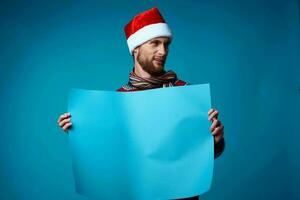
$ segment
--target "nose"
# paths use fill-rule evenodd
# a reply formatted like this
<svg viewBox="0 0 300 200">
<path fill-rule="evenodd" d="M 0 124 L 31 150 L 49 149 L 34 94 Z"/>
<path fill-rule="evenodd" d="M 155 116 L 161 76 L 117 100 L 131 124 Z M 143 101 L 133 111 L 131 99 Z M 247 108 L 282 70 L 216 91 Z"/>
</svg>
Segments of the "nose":
<svg viewBox="0 0 300 200">
<path fill-rule="evenodd" d="M 163 56 L 165 56 L 167 54 L 168 50 L 166 46 L 162 44 L 163 45 L 159 45 L 158 50 L 158 55 Z"/>
</svg>

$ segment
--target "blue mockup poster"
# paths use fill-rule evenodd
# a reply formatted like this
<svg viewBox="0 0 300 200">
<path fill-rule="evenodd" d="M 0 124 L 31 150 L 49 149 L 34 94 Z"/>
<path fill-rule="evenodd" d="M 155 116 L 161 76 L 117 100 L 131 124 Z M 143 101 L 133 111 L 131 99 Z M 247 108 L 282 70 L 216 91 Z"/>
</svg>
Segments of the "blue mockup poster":
<svg viewBox="0 0 300 200">
<path fill-rule="evenodd" d="M 211 107 L 209 84 L 200 84 L 181 87 L 172 87 L 133 92 L 99 91 L 94 90 L 72 89 L 69 95 L 68 111 L 71 113 L 73 126 L 69 133 L 69 141 L 72 155 L 74 176 L 76 191 L 80 194 L 97 199 L 169 199 L 184 198 L 199 195 L 209 190 L 212 180 L 214 156 L 214 145 L 213 138 L 209 130 L 208 111 Z"/>
</svg>

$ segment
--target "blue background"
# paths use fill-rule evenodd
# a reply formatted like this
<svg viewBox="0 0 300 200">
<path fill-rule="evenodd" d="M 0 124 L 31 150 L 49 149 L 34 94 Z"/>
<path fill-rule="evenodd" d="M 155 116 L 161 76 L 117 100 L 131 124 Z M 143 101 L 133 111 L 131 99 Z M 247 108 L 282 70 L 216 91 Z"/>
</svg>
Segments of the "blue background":
<svg viewBox="0 0 300 200">
<path fill-rule="evenodd" d="M 299 141 L 300 78 L 299 45 L 299 1 L 293 0 L 284 1 L 280 0 L 240 1 L 236 0 L 222 1 L 133 1 L 72 1 L 1 1 L 0 12 L 0 112 L 0 199 L 88 199 L 74 193 L 71 157 L 68 144 L 68 136 L 61 131 L 56 123 L 59 115 L 67 110 L 67 96 L 70 88 L 77 88 L 103 90 L 115 90 L 127 81 L 128 75 L 133 65 L 124 36 L 123 27 L 135 14 L 155 6 L 159 8 L 172 30 L 174 37 L 166 67 L 177 72 L 180 78 L 191 83 L 211 83 L 212 105 L 220 111 L 220 118 L 225 126 L 226 150 L 216 161 L 212 189 L 200 199 L 299 199 L 300 195 L 296 187 L 300 185 L 298 146 Z"/>
</svg>

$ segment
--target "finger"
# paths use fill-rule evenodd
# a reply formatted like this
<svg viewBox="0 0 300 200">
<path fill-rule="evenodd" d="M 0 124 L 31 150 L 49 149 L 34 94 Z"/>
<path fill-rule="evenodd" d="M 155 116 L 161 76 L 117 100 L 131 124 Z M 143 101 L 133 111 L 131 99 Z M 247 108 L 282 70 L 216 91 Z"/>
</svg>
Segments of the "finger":
<svg viewBox="0 0 300 200">
<path fill-rule="evenodd" d="M 67 118 L 63 120 L 59 123 L 60 128 L 61 127 L 63 127 L 66 123 L 70 122 L 71 119 L 69 118 Z"/>
<path fill-rule="evenodd" d="M 212 118 L 216 118 L 217 120 L 218 116 L 218 111 L 216 110 L 214 111 L 210 114 L 208 119 L 209 119 L 210 122 L 212 119 Z"/>
<path fill-rule="evenodd" d="M 209 115 L 214 111 L 216 110 L 212 108 L 208 111 L 208 115 Z"/>
<path fill-rule="evenodd" d="M 60 116 L 58 120 L 58 124 L 60 122 L 67 117 L 70 117 L 70 113 L 65 113 L 61 115 Z"/>
<path fill-rule="evenodd" d="M 223 129 L 224 129 L 223 125 L 220 126 L 215 128 L 215 130 L 211 133 L 215 136 L 222 136 L 223 138 Z"/>
<path fill-rule="evenodd" d="M 70 122 L 70 118 L 67 118 L 63 119 L 63 120 L 59 122 L 59 126 L 63 127 L 67 122 Z"/>
<path fill-rule="evenodd" d="M 215 128 L 221 125 L 221 121 L 217 120 L 218 119 L 213 119 L 213 122 L 210 128 L 211 132 L 214 131 Z"/>
<path fill-rule="evenodd" d="M 72 126 L 72 123 L 67 123 L 62 127 L 65 132 L 69 129 L 70 126 Z"/>
<path fill-rule="evenodd" d="M 63 114 L 59 116 L 58 123 L 64 119 L 66 115 L 67 114 Z"/>
</svg>

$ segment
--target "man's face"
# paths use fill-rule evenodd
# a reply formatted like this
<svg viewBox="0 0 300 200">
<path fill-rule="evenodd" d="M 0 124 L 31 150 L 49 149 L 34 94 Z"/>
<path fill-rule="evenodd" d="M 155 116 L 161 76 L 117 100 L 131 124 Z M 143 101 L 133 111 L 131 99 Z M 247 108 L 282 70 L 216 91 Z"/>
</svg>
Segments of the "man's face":
<svg viewBox="0 0 300 200">
<path fill-rule="evenodd" d="M 168 37 L 157 37 L 146 42 L 137 48 L 137 61 L 143 69 L 147 72 L 152 75 L 157 75 L 161 74 L 164 70 L 164 64 L 165 64 L 168 53 L 168 49 L 171 42 L 171 39 Z"/>
</svg>

